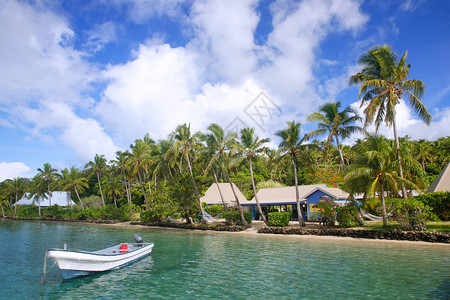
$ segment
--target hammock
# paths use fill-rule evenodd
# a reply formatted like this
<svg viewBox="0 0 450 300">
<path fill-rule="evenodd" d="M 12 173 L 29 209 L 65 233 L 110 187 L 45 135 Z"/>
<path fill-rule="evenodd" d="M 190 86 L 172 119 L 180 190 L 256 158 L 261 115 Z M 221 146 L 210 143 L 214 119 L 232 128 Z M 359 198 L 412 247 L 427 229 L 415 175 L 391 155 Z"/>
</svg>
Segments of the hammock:
<svg viewBox="0 0 450 300">
<path fill-rule="evenodd" d="M 361 215 L 366 218 L 373 221 L 382 221 L 383 219 L 383 217 L 377 216 L 369 213 L 360 208 Z M 392 211 L 387 214 L 388 216 L 391 215 Z"/>
</svg>

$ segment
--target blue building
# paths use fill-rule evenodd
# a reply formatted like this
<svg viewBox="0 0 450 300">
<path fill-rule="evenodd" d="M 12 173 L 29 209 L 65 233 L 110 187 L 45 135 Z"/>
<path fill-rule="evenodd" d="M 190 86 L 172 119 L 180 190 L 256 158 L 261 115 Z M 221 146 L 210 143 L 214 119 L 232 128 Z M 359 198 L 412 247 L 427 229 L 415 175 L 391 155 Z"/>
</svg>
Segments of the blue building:
<svg viewBox="0 0 450 300">
<path fill-rule="evenodd" d="M 342 206 L 347 205 L 349 195 L 348 193 L 338 188 L 330 188 L 323 184 L 316 184 L 314 185 L 306 185 L 298 186 L 300 205 L 302 206 L 303 218 L 308 221 L 317 220 L 318 208 L 314 207 L 323 196 L 327 196 L 334 200 L 337 205 Z M 298 220 L 298 218 L 295 186 L 290 187 L 270 188 L 258 190 L 257 196 L 263 212 L 265 214 L 272 211 L 292 211 L 291 220 Z M 256 220 L 260 219 L 255 197 L 251 200 L 240 204 L 243 206 L 246 211 L 252 213 L 253 219 Z"/>
</svg>

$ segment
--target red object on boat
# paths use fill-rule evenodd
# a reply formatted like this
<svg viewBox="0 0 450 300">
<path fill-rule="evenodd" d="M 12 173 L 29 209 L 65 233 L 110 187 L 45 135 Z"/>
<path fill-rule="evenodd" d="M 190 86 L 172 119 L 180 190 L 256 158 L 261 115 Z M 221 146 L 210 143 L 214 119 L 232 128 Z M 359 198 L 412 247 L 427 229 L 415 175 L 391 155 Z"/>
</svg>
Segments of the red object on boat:
<svg viewBox="0 0 450 300">
<path fill-rule="evenodd" d="M 128 251 L 127 244 L 121 244 L 120 247 L 120 253 L 127 253 Z"/>
</svg>

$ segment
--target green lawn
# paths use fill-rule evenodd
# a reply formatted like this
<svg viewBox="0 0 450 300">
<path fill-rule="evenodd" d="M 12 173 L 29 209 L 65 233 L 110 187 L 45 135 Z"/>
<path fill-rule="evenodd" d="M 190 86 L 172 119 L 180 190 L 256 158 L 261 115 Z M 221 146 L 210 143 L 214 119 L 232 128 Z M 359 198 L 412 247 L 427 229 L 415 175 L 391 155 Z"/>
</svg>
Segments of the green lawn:
<svg viewBox="0 0 450 300">
<path fill-rule="evenodd" d="M 427 222 L 427 231 L 432 231 L 434 230 L 444 232 L 450 232 L 450 221 L 442 221 L 438 222 Z M 391 225 L 388 227 L 383 227 L 383 222 L 381 221 L 372 221 L 368 222 L 366 227 L 367 229 L 376 230 L 391 230 L 399 228 L 396 222 L 390 222 Z"/>
</svg>

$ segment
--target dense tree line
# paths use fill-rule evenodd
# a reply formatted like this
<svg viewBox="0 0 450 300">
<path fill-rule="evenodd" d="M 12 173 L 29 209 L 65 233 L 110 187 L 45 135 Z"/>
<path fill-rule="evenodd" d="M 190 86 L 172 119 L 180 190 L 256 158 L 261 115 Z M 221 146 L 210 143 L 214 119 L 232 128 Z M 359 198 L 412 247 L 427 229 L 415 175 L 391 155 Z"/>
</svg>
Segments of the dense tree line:
<svg viewBox="0 0 450 300">
<path fill-rule="evenodd" d="M 239 133 L 227 132 L 218 124 L 211 124 L 205 132 L 192 132 L 189 124 L 181 124 L 164 140 L 155 141 L 148 135 L 134 141 L 128 150 L 116 152 L 115 160 L 107 161 L 104 155 L 98 154 L 81 169 L 75 167 L 57 170 L 46 162 L 32 179 L 16 178 L 2 182 L 0 186 L 0 198 L 2 207 L 11 207 L 27 192 L 32 199 L 47 196 L 51 202 L 51 191 L 70 191 L 79 209 L 111 205 L 118 207 L 142 207 L 152 218 L 161 220 L 168 217 L 183 217 L 190 223 L 200 215 L 204 219 L 205 209 L 200 202 L 200 197 L 212 183 L 225 182 L 233 186 L 234 182 L 249 200 L 256 194 L 257 185 L 266 182 L 278 182 L 287 186 L 318 183 L 322 183 L 345 190 L 352 194 L 363 194 L 365 199 L 377 195 L 383 205 L 385 194 L 408 198 L 408 190 L 425 190 L 449 160 L 450 137 L 442 137 L 434 141 L 412 140 L 407 136 L 400 138 L 396 134 L 395 107 L 405 97 L 424 123 L 430 123 L 431 117 L 420 100 L 425 85 L 419 80 L 408 80 L 410 67 L 406 62 L 406 53 L 399 58 L 388 46 L 374 48 L 363 54 L 359 61 L 362 67 L 360 72 L 351 77 L 352 83 L 359 83 L 362 104 L 366 104 L 363 129 L 354 124 L 363 118 L 349 107 L 341 109 L 340 102 L 324 104 L 317 112 L 310 115 L 307 120 L 318 124 L 318 129 L 309 133 L 302 133 L 300 123 L 293 120 L 275 134 L 281 140 L 278 149 L 270 149 L 266 146 L 270 139 L 257 137 L 253 128 L 244 128 Z M 394 129 L 394 141 L 374 133 L 366 133 L 366 137 L 350 146 L 341 143 L 355 132 L 365 132 L 366 125 L 374 123 L 377 128 L 383 123 Z M 244 225 L 246 222 L 241 207 L 237 205 Z M 316 140 L 317 136 L 327 136 L 324 141 Z M 304 223 L 299 209 L 300 226 Z"/>
</svg>

